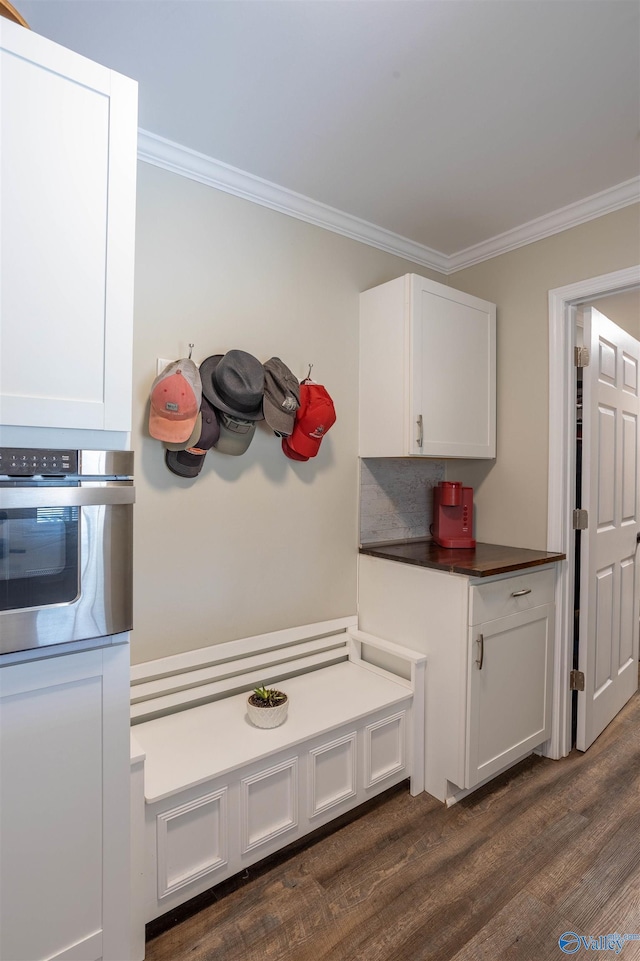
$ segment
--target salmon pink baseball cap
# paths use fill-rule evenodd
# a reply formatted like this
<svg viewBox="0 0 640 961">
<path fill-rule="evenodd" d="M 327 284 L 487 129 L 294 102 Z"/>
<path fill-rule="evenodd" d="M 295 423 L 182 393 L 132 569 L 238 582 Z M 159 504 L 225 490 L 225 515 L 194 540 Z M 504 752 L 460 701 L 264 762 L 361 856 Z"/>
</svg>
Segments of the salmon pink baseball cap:
<svg viewBox="0 0 640 961">
<path fill-rule="evenodd" d="M 200 375 L 197 366 L 189 359 L 181 359 L 166 366 L 159 376 L 153 382 L 150 399 L 149 433 L 156 439 L 170 443 L 178 443 L 187 442 L 195 428 L 201 403 L 202 391 Z"/>
<path fill-rule="evenodd" d="M 283 439 L 282 446 L 284 454 L 292 459 L 306 459 L 316 456 L 323 438 L 327 432 L 336 421 L 336 415 L 333 401 L 323 385 L 302 382 L 300 386 L 300 406 L 296 413 L 295 425 L 290 436 Z"/>
</svg>

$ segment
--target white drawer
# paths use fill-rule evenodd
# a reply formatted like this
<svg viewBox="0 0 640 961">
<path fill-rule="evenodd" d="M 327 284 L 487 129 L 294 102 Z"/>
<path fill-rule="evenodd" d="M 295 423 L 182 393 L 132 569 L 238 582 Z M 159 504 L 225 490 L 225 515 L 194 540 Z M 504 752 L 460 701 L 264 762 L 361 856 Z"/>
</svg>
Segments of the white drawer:
<svg viewBox="0 0 640 961">
<path fill-rule="evenodd" d="M 552 568 L 543 570 L 529 570 L 508 577 L 495 580 L 491 579 L 484 583 L 470 587 L 469 610 L 469 623 L 473 625 L 492 620 L 554 601 L 555 572 Z"/>
</svg>

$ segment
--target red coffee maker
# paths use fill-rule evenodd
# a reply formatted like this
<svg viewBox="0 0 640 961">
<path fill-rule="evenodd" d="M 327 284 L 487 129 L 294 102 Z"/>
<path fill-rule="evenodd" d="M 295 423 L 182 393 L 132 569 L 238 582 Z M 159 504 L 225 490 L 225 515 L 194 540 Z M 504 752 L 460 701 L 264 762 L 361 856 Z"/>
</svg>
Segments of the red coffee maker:
<svg viewBox="0 0 640 961">
<path fill-rule="evenodd" d="M 473 489 L 469 487 L 463 487 L 461 482 L 440 481 L 433 489 L 433 518 L 431 529 L 433 540 L 440 546 L 446 548 L 474 548 L 476 544 L 473 534 Z"/>
</svg>

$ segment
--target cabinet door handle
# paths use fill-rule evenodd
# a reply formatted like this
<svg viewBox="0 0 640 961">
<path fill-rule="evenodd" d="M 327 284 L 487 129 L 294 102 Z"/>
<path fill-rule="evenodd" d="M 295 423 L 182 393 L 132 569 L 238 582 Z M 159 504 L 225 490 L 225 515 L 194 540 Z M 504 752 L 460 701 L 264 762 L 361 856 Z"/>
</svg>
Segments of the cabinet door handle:
<svg viewBox="0 0 640 961">
<path fill-rule="evenodd" d="M 476 642 L 478 645 L 478 656 L 475 662 L 478 668 L 478 670 L 482 670 L 484 657 L 484 639 L 483 634 L 480 634 L 476 640 Z"/>
<path fill-rule="evenodd" d="M 527 595 L 531 593 L 531 589 L 521 589 L 521 590 L 514 592 L 512 592 L 511 596 L 515 598 L 516 597 Z"/>
<path fill-rule="evenodd" d="M 421 413 L 417 419 L 418 433 L 417 442 L 417 446 L 421 448 L 423 447 L 423 417 Z"/>
</svg>

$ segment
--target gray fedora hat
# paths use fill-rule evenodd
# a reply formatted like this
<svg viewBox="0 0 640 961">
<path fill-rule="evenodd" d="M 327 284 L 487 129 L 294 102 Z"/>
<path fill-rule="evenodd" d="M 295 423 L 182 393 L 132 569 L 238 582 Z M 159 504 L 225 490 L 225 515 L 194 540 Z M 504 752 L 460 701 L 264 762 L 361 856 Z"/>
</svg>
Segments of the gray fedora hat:
<svg viewBox="0 0 640 961">
<path fill-rule="evenodd" d="M 200 375 L 202 383 L 202 392 L 212 405 L 218 409 L 237 418 L 254 421 L 263 420 L 263 410 L 262 406 L 265 378 L 263 364 L 252 355 L 244 351 L 233 349 L 224 354 L 213 355 L 205 359 L 200 366 Z"/>
</svg>

